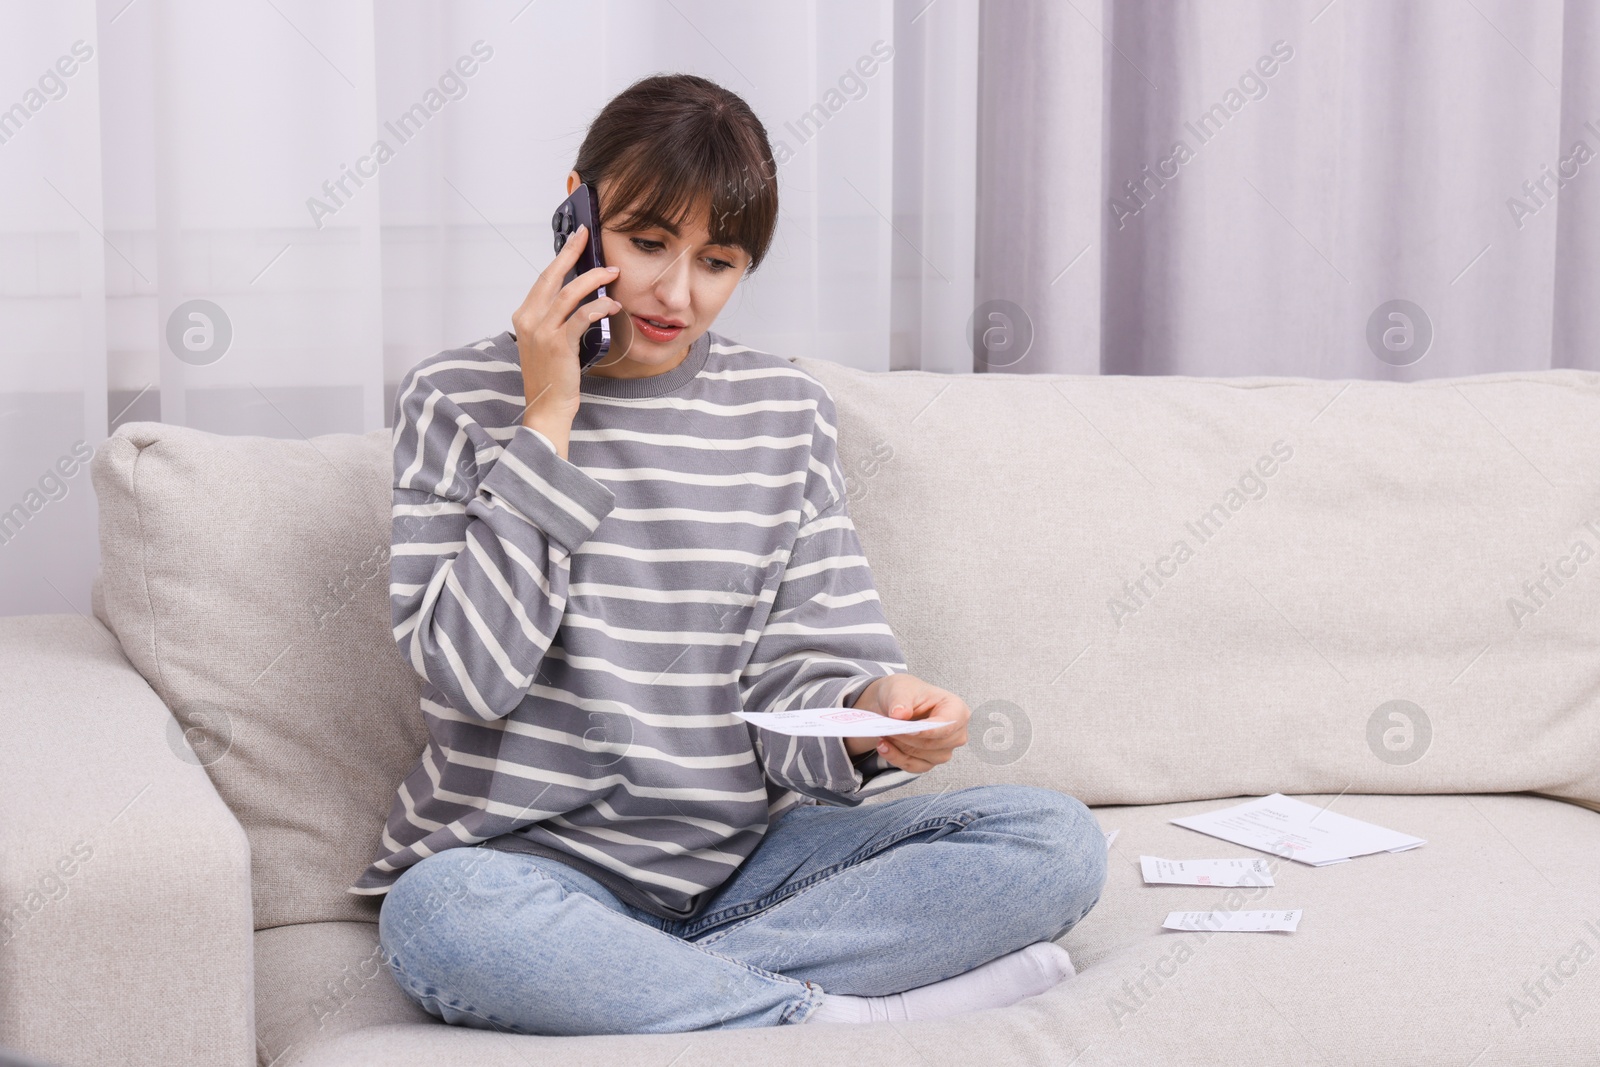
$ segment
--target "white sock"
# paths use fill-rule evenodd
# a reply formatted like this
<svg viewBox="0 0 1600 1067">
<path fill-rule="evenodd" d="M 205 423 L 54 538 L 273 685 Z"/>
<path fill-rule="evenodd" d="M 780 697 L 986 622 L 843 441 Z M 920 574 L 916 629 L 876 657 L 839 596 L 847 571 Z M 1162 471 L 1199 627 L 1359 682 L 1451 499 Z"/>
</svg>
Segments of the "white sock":
<svg viewBox="0 0 1600 1067">
<path fill-rule="evenodd" d="M 848 1023 L 894 1022 L 938 1019 L 971 1011 L 1008 1006 L 1043 992 L 1076 973 L 1068 952 L 1052 942 L 1041 941 L 945 980 L 887 996 L 864 997 L 824 993 L 822 1004 L 808 1017 L 807 1022 Z"/>
</svg>

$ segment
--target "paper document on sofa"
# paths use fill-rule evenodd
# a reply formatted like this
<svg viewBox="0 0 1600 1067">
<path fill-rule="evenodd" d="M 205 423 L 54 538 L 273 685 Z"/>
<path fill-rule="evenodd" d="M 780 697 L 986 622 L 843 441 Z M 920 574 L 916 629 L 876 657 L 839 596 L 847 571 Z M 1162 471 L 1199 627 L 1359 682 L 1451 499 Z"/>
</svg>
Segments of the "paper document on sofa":
<svg viewBox="0 0 1600 1067">
<path fill-rule="evenodd" d="M 1380 851 L 1401 852 L 1426 844 L 1425 840 L 1342 815 L 1277 793 L 1228 808 L 1200 815 L 1174 818 L 1172 823 L 1241 845 L 1317 867 Z"/>
<path fill-rule="evenodd" d="M 1240 932 L 1295 931 L 1302 914 L 1300 909 L 1288 911 L 1198 911 L 1169 913 L 1163 925 L 1164 929 L 1193 931 Z"/>
<path fill-rule="evenodd" d="M 1274 882 L 1267 861 L 1262 859 L 1222 859 L 1172 860 L 1140 855 L 1142 877 L 1146 884 L 1168 884 L 1230 887 L 1249 886 L 1274 886 Z"/>
<path fill-rule="evenodd" d="M 765 713 L 733 712 L 739 718 L 768 730 L 789 735 L 843 737 L 867 737 L 890 736 L 923 732 L 946 724 L 936 720 L 899 720 L 861 709 L 836 707 L 791 710 Z"/>
</svg>

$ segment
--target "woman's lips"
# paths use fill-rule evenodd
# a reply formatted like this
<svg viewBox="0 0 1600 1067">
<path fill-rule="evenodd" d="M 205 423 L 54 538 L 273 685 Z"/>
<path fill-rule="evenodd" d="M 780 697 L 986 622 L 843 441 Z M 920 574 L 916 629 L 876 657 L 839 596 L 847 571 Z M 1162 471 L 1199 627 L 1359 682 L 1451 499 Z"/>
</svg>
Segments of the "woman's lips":
<svg viewBox="0 0 1600 1067">
<path fill-rule="evenodd" d="M 685 327 L 677 326 L 665 328 L 654 325 L 647 319 L 637 315 L 632 315 L 631 317 L 636 330 L 649 340 L 659 342 L 671 341 L 679 335 Z"/>
</svg>

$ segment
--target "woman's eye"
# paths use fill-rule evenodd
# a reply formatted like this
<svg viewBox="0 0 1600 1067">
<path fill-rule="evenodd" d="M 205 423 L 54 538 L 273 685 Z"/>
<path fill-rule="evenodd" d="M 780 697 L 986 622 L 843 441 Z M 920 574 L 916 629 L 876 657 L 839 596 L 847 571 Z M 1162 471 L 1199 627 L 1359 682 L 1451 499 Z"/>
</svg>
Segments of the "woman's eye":
<svg viewBox="0 0 1600 1067">
<path fill-rule="evenodd" d="M 642 251 L 647 252 L 654 252 L 660 250 L 663 246 L 661 242 L 636 237 L 631 239 L 633 244 Z"/>
<path fill-rule="evenodd" d="M 725 270 L 733 268 L 733 264 L 723 260 L 712 258 L 707 261 L 713 273 L 719 273 Z"/>
</svg>

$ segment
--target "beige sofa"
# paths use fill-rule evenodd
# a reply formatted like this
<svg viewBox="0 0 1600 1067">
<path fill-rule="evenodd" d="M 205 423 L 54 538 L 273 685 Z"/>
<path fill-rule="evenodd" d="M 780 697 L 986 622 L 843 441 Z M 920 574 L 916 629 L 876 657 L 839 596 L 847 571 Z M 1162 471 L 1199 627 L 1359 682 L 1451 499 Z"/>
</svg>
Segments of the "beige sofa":
<svg viewBox="0 0 1600 1067">
<path fill-rule="evenodd" d="M 0 766 L 8 792 L 0 886 L 0 1043 L 55 1064 L 231 1065 L 822 1064 L 1561 1064 L 1598 1062 L 1600 1003 L 1600 557 L 1600 375 L 1566 370 L 1402 384 L 1305 380 L 871 374 L 799 359 L 834 395 L 853 515 L 912 672 L 961 694 L 975 710 L 972 745 L 913 789 L 1009 781 L 1051 786 L 1083 798 L 1118 836 L 1102 902 L 1064 941 L 1082 971 L 1073 981 L 1013 1008 L 918 1025 L 786 1028 L 620 1038 L 534 1038 L 446 1027 L 403 998 L 376 953 L 376 901 L 343 892 L 371 857 L 393 788 L 423 744 L 416 680 L 390 640 L 387 595 L 389 433 L 304 441 L 219 436 L 150 422 L 124 425 L 93 459 L 104 560 L 92 614 L 0 618 L 0 665 L 11 723 Z M 1251 854 L 1167 821 L 1277 790 L 1426 839 L 1425 847 L 1317 869 L 1278 860 L 1275 888 L 1247 891 L 1142 885 L 1136 860 Z M 1162 931 L 1169 910 L 1303 908 L 1298 933 L 1205 935 Z"/>
</svg>

